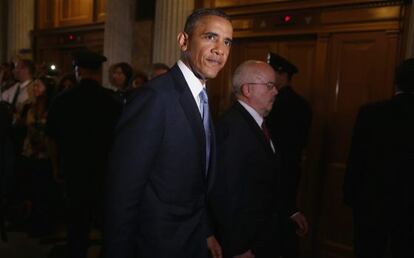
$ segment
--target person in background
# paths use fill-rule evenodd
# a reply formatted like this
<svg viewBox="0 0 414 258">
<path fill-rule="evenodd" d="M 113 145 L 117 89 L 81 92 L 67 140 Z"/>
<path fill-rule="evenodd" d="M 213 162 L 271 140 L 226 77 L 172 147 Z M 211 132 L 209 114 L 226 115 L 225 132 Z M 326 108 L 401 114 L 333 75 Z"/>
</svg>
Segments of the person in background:
<svg viewBox="0 0 414 258">
<path fill-rule="evenodd" d="M 120 104 L 115 102 L 109 90 L 101 86 L 101 74 L 102 64 L 107 58 L 90 50 L 81 50 L 73 53 L 73 64 L 78 84 L 59 95 L 55 98 L 49 111 L 47 122 L 47 133 L 49 141 L 49 147 L 55 179 L 59 180 L 63 177 L 65 181 L 67 197 L 68 235 L 68 258 L 86 258 L 89 240 L 89 232 L 93 224 L 99 227 L 102 222 L 102 194 L 103 182 L 107 168 L 107 158 L 112 139 L 114 127 L 120 113 Z"/>
<path fill-rule="evenodd" d="M 24 228 L 31 210 L 30 192 L 31 184 L 31 179 L 25 168 L 27 164 L 26 159 L 22 154 L 23 146 L 27 131 L 26 121 L 27 109 L 28 105 L 33 101 L 33 76 L 35 72 L 35 68 L 33 62 L 27 59 L 19 59 L 16 63 L 13 73 L 18 82 L 3 92 L 2 93 L 2 100 L 9 104 L 13 113 L 12 123 L 11 125 L 10 132 L 15 158 L 13 172 L 15 183 L 10 196 L 10 200 L 14 206 L 19 206 L 23 207 L 20 215 L 14 216 L 15 221 L 11 221 L 11 228 Z"/>
<path fill-rule="evenodd" d="M 27 128 L 27 132 L 22 150 L 22 154 L 25 158 L 25 170 L 30 179 L 32 208 L 31 213 L 29 233 L 32 236 L 41 236 L 51 232 L 53 228 L 53 198 L 57 196 L 57 188 L 53 179 L 51 165 L 49 155 L 47 148 L 46 136 L 45 131 L 47 114 L 50 102 L 53 96 L 55 87 L 55 81 L 49 77 L 44 76 L 36 79 L 33 83 L 33 101 L 26 106 L 27 112 L 25 119 L 25 123 Z"/>
<path fill-rule="evenodd" d="M 68 74 L 63 75 L 59 81 L 57 88 L 57 92 L 58 94 L 75 86 L 76 84 L 76 79 L 75 74 L 71 73 L 66 73 Z"/>
<path fill-rule="evenodd" d="M 218 154 L 217 163 L 217 178 L 209 201 L 212 211 L 216 236 L 223 249 L 223 257 L 236 258 L 276 258 L 278 254 L 277 237 L 277 191 L 278 187 L 276 174 L 277 168 L 277 155 L 265 127 L 264 120 L 270 111 L 277 93 L 275 72 L 266 62 L 250 60 L 244 62 L 237 67 L 234 73 L 232 82 L 234 94 L 237 100 L 229 110 L 219 119 L 216 129 Z"/>
<path fill-rule="evenodd" d="M 374 257 L 384 257 L 389 245 L 392 258 L 411 257 L 413 253 L 412 248 L 414 241 L 414 189 L 412 185 L 414 181 L 414 85 L 414 58 L 403 61 L 397 68 L 395 74 L 396 93 L 391 99 L 365 105 L 361 107 L 356 118 L 344 181 L 344 201 L 352 209 L 353 215 L 354 237 L 354 253 L 357 258 Z"/>
<path fill-rule="evenodd" d="M 297 207 L 297 196 L 302 169 L 301 166 L 303 151 L 308 139 L 312 116 L 312 111 L 308 102 L 293 89 L 292 84 L 292 78 L 298 71 L 297 67 L 280 55 L 273 53 L 269 53 L 268 58 L 268 62 L 276 72 L 278 81 L 277 85 L 279 93 L 276 98 L 272 110 L 266 119 L 272 139 L 274 140 L 276 149 L 280 152 L 280 158 L 281 168 L 277 172 L 280 182 L 279 195 L 281 199 L 279 203 L 280 236 L 281 256 L 284 258 L 294 258 L 299 257 L 299 241 L 298 236 L 302 237 L 306 235 L 308 231 L 308 223 L 306 217 Z"/>
<path fill-rule="evenodd" d="M 144 72 L 140 70 L 136 70 L 133 76 L 133 77 L 130 89 L 132 91 L 138 88 L 148 81 L 148 77 L 147 76 Z"/>
<path fill-rule="evenodd" d="M 150 79 L 152 79 L 158 76 L 167 72 L 170 68 L 169 66 L 163 63 L 154 63 L 152 66 L 151 74 L 150 75 Z"/>
<path fill-rule="evenodd" d="M 207 239 L 209 234 L 206 202 L 215 174 L 215 149 L 213 128 L 211 122 L 206 91 L 206 81 L 215 78 L 226 62 L 231 48 L 233 29 L 228 16 L 222 11 L 215 9 L 200 9 L 194 11 L 186 20 L 184 31 L 180 32 L 177 39 L 181 52 L 180 60 L 166 73 L 150 81 L 135 93 L 130 103 L 126 106 L 118 124 L 114 144 L 111 153 L 109 174 L 107 182 L 107 203 L 104 254 L 106 258 L 151 257 L 157 258 L 208 257 L 208 246 L 216 258 L 221 256 L 221 249 L 213 237 Z"/>
<path fill-rule="evenodd" d="M 124 62 L 120 62 L 120 63 L 113 64 L 109 69 L 109 73 L 108 73 L 110 85 L 112 90 L 114 91 L 114 97 L 119 103 L 124 104 L 126 103 L 127 96 L 127 91 L 129 87 L 133 73 L 133 69 L 132 68 L 128 63 Z"/>
<path fill-rule="evenodd" d="M 0 237 L 1 241 L 6 242 L 8 238 L 6 230 L 6 209 L 10 203 L 10 196 L 13 189 L 15 185 L 13 182 L 14 174 L 14 164 L 15 160 L 14 149 L 11 137 L 12 109 L 10 104 L 4 101 L 0 101 Z"/>
<path fill-rule="evenodd" d="M 24 105 L 31 101 L 32 95 L 32 90 L 33 78 L 35 71 L 35 67 L 32 61 L 27 59 L 19 59 L 16 64 L 14 71 L 13 69 L 14 76 L 18 81 L 17 83 L 8 89 L 2 92 L 2 100 L 7 102 L 11 104 L 14 110 L 15 115 L 14 119 L 15 121 L 20 119 L 22 109 Z"/>
<path fill-rule="evenodd" d="M 0 65 L 0 101 L 2 101 L 2 93 L 11 87 L 16 83 L 16 81 L 13 74 L 14 66 L 14 64 L 12 63 L 5 62 Z"/>
</svg>

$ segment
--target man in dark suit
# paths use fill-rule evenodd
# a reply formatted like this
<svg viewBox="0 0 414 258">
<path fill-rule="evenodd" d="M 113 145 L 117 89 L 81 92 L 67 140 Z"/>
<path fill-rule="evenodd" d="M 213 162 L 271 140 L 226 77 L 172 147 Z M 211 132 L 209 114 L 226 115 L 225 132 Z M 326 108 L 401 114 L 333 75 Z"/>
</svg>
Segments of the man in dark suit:
<svg viewBox="0 0 414 258">
<path fill-rule="evenodd" d="M 207 225 L 206 199 L 214 177 L 215 155 L 214 136 L 209 118 L 207 96 L 205 92 L 205 84 L 207 80 L 215 77 L 225 64 L 230 50 L 233 30 L 228 16 L 219 10 L 211 9 L 201 9 L 193 12 L 187 19 L 184 30 L 178 36 L 178 41 L 181 51 L 181 58 L 168 72 L 150 81 L 132 96 L 131 101 L 126 107 L 117 127 L 116 136 L 112 152 L 108 182 L 108 195 L 104 253 L 106 257 L 120 258 L 133 257 L 134 253 L 142 258 L 207 257 L 208 253 L 207 244 L 211 247 L 212 237 L 207 241 L 208 232 Z M 220 251 L 216 244 L 215 254 L 219 255 Z"/>
<path fill-rule="evenodd" d="M 49 137 L 49 150 L 54 174 L 57 181 L 64 176 L 67 196 L 68 242 L 69 258 L 86 258 L 89 239 L 89 231 L 93 221 L 97 222 L 96 218 L 101 219 L 103 198 L 102 191 L 104 175 L 107 169 L 107 158 L 114 128 L 121 108 L 112 97 L 109 91 L 101 86 L 101 72 L 102 62 L 107 61 L 105 56 L 87 50 L 74 53 L 74 58 L 73 62 L 78 83 L 77 85 L 57 96 L 49 111 L 47 123 L 47 133 Z"/>
<path fill-rule="evenodd" d="M 270 132 L 277 148 L 280 152 L 281 169 L 278 171 L 280 183 L 279 194 L 280 197 L 279 208 L 281 251 L 281 256 L 285 258 L 293 258 L 299 256 L 299 249 L 298 236 L 304 236 L 308 230 L 308 224 L 305 215 L 298 210 L 297 205 L 297 195 L 301 172 L 302 153 L 308 138 L 311 122 L 312 112 L 309 103 L 292 88 L 291 84 L 292 76 L 298 72 L 297 67 L 281 56 L 274 53 L 269 53 L 268 58 L 268 62 L 276 72 L 278 81 L 277 85 L 279 93 L 276 98 L 272 110 L 266 120 L 269 126 Z"/>
<path fill-rule="evenodd" d="M 414 242 L 414 189 L 412 185 L 414 180 L 414 64 L 414 59 L 407 59 L 396 69 L 395 82 L 397 90 L 395 95 L 392 99 L 362 106 L 356 120 L 344 184 L 344 202 L 352 208 L 354 221 L 354 252 L 357 257 L 383 257 L 389 241 L 392 257 L 413 257 L 412 246 Z"/>
<path fill-rule="evenodd" d="M 263 123 L 264 119 L 270 111 L 277 92 L 275 85 L 275 74 L 272 68 L 264 62 L 250 60 L 241 64 L 235 71 L 233 78 L 233 91 L 238 101 L 220 118 L 216 129 L 218 153 L 217 173 L 220 175 L 214 186 L 210 200 L 215 233 L 223 249 L 224 257 L 257 258 L 263 257 L 267 258 L 276 257 L 278 251 L 276 236 L 276 198 L 277 184 L 275 171 L 276 167 L 275 148 L 268 135 Z"/>
</svg>

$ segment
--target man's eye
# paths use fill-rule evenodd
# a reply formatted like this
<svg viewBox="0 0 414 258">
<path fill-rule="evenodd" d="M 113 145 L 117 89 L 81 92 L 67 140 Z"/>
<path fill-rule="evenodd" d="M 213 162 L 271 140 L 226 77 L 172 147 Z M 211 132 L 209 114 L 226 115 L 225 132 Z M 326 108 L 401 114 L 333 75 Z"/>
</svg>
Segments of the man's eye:
<svg viewBox="0 0 414 258">
<path fill-rule="evenodd" d="M 209 34 L 205 36 L 208 40 L 215 40 L 216 38 L 216 36 L 211 34 Z"/>
<path fill-rule="evenodd" d="M 231 46 L 232 45 L 232 41 L 230 40 L 225 40 L 224 43 L 226 46 Z"/>
</svg>

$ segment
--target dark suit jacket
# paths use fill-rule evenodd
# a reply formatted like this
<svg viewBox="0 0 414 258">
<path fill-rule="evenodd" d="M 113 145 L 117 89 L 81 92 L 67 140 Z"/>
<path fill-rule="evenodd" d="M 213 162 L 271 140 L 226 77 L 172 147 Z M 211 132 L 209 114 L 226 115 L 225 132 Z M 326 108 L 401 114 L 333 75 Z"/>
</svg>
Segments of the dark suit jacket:
<svg viewBox="0 0 414 258">
<path fill-rule="evenodd" d="M 303 151 L 308 139 L 312 116 L 312 111 L 308 102 L 301 96 L 296 93 L 290 86 L 286 86 L 279 91 L 273 106 L 272 110 L 266 119 L 270 132 L 276 148 L 280 153 L 281 170 L 279 172 L 280 182 L 280 209 L 283 213 L 285 217 L 289 217 L 295 213 L 298 209 L 296 203 L 299 181 L 300 181 L 301 169 L 300 165 Z"/>
<path fill-rule="evenodd" d="M 270 146 L 266 142 L 262 131 L 253 118 L 237 101 L 224 115 L 218 122 L 216 130 L 218 155 L 217 172 L 218 177 L 214 185 L 210 201 L 215 227 L 215 233 L 221 244 L 226 257 L 232 257 L 252 249 L 257 258 L 264 257 L 271 257 L 276 253 L 277 245 L 275 238 L 276 195 L 277 185 L 275 172 L 276 166 L 275 158 Z"/>
<path fill-rule="evenodd" d="M 414 94 L 401 94 L 394 96 L 391 100 L 365 105 L 360 110 L 355 125 L 344 185 L 344 200 L 350 206 L 368 223 L 382 223 L 388 220 L 392 223 L 399 221 L 405 223 L 412 222 L 414 203 L 414 187 L 412 186 L 414 177 Z"/>
<path fill-rule="evenodd" d="M 63 92 L 54 99 L 48 114 L 46 129 L 47 135 L 56 141 L 64 175 L 65 175 L 68 194 L 77 201 L 91 198 L 95 200 L 95 194 L 99 192 L 102 185 L 103 178 L 107 168 L 108 155 L 113 135 L 114 128 L 120 113 L 120 106 L 111 98 L 109 89 L 103 88 L 96 80 L 82 79 L 76 86 Z"/>
<path fill-rule="evenodd" d="M 121 258 L 132 257 L 135 248 L 140 258 L 152 257 L 156 258 L 169 257 L 206 257 L 208 252 L 206 242 L 207 233 L 206 226 L 206 194 L 209 188 L 210 178 L 214 176 L 214 158 L 210 162 L 208 178 L 205 174 L 205 137 L 200 113 L 192 94 L 179 68 L 176 64 L 169 72 L 152 80 L 141 89 L 137 91 L 125 108 L 117 128 L 116 136 L 111 156 L 108 183 L 108 199 L 106 227 L 105 256 Z M 211 156 L 214 157 L 214 144 Z"/>
</svg>

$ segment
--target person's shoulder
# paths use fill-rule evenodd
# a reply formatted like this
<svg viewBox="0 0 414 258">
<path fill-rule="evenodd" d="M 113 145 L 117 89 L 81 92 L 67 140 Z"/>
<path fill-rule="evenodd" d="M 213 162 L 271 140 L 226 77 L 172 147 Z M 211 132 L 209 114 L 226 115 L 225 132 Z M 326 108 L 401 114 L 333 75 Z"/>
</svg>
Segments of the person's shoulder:
<svg viewBox="0 0 414 258">
<path fill-rule="evenodd" d="M 391 101 L 392 100 L 386 99 L 388 100 L 381 100 L 373 102 L 371 102 L 364 104 L 360 107 L 360 112 L 376 112 L 384 109 L 385 108 L 390 105 Z"/>
<path fill-rule="evenodd" d="M 300 94 L 294 89 L 293 90 L 292 86 L 287 86 L 286 91 L 286 96 L 291 104 L 294 104 L 300 106 L 304 108 L 309 108 L 310 110 L 310 105 L 308 100 Z M 283 91 L 281 95 L 282 97 L 283 95 Z"/>
<path fill-rule="evenodd" d="M 233 104 L 220 115 L 217 121 L 217 126 L 219 127 L 224 126 L 228 126 L 237 125 L 239 120 L 240 121 L 242 117 L 242 113 L 244 112 L 248 114 L 247 110 L 245 110 L 243 106 L 236 101 Z"/>
<path fill-rule="evenodd" d="M 173 89 L 173 84 L 174 86 L 175 82 L 173 78 L 173 72 L 171 71 L 169 71 L 165 73 L 152 79 L 145 84 L 144 86 L 146 86 L 152 88 L 156 91 L 158 91 L 161 93 L 166 90 L 170 90 Z"/>
<path fill-rule="evenodd" d="M 367 103 L 363 105 L 359 108 L 358 114 L 359 120 L 366 120 L 381 119 L 382 116 L 387 113 L 390 107 L 390 100 L 381 100 L 379 101 L 378 101 Z"/>
</svg>

